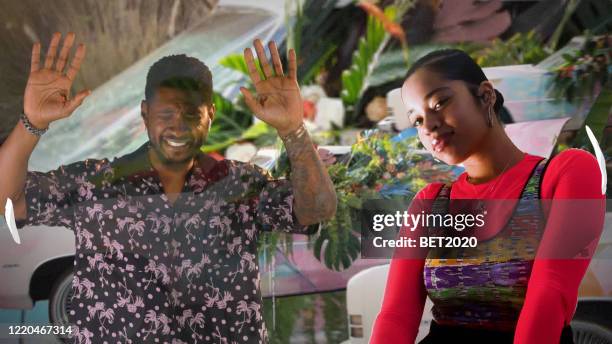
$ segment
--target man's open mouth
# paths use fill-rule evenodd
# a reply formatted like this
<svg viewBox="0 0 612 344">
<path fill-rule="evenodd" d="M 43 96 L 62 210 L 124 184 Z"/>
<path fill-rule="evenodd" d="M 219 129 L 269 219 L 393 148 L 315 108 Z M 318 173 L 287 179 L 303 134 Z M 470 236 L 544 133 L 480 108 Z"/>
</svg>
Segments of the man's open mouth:
<svg viewBox="0 0 612 344">
<path fill-rule="evenodd" d="M 191 143 L 191 140 L 187 139 L 169 138 L 164 138 L 163 141 L 168 145 L 175 148 L 179 148 L 187 146 Z"/>
</svg>

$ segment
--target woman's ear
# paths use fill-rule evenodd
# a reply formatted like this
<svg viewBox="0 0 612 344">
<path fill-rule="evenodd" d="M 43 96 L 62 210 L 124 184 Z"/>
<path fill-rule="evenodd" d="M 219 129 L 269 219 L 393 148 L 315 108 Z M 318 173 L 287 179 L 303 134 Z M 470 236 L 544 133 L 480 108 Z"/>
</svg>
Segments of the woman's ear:
<svg viewBox="0 0 612 344">
<path fill-rule="evenodd" d="M 479 87 L 479 94 L 485 106 L 489 107 L 493 107 L 496 101 L 496 97 L 495 90 L 493 84 L 489 81 L 488 80 L 481 82 L 481 83 Z"/>
</svg>

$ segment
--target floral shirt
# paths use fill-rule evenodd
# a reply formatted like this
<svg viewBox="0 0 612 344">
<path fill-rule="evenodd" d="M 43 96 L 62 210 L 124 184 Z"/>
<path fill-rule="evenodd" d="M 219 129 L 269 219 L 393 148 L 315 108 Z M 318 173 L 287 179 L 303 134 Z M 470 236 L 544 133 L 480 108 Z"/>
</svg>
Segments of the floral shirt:
<svg viewBox="0 0 612 344">
<path fill-rule="evenodd" d="M 18 225 L 36 225 L 63 226 L 75 230 L 76 252 L 74 266 L 73 294 L 69 311 L 69 320 L 73 327 L 73 341 L 79 343 L 254 343 L 267 342 L 267 332 L 263 321 L 257 249 L 257 239 L 261 231 L 273 230 L 306 233 L 308 227 L 299 224 L 292 210 L 293 197 L 290 182 L 286 180 L 274 180 L 262 169 L 254 165 L 228 160 L 217 161 L 205 172 L 202 153 L 186 178 L 183 191 L 173 205 L 168 201 L 156 171 L 149 161 L 146 144 L 132 153 L 113 160 L 87 160 L 63 166 L 47 173 L 28 172 L 26 186 L 27 218 Z"/>
</svg>

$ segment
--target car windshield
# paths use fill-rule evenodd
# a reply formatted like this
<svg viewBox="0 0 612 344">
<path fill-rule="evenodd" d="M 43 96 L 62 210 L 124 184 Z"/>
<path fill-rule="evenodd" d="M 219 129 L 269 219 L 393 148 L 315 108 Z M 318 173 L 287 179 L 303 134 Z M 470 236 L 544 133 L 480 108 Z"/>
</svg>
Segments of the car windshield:
<svg viewBox="0 0 612 344">
<path fill-rule="evenodd" d="M 199 25 L 173 39 L 110 80 L 95 90 L 75 113 L 56 126 L 52 124 L 49 134 L 42 137 L 30 160 L 30 170 L 48 171 L 64 164 L 89 158 L 109 158 L 121 156 L 134 150 L 147 140 L 145 128 L 140 113 L 140 102 L 143 98 L 147 71 L 152 64 L 164 56 L 175 54 L 186 54 L 204 61 L 212 71 L 214 87 L 216 91 L 226 95 L 236 92 L 236 83 L 242 75 L 219 65 L 218 61 L 228 54 L 240 52 L 251 44 L 252 40 L 257 37 L 267 40 L 281 38 L 283 18 L 277 14 L 260 9 L 230 6 L 219 6 L 212 15 Z"/>
</svg>

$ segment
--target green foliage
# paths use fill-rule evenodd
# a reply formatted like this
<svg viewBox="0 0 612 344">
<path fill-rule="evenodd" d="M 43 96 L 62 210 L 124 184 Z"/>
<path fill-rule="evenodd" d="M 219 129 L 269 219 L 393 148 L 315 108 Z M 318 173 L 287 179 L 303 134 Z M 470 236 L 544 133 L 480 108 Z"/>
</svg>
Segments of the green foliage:
<svg viewBox="0 0 612 344">
<path fill-rule="evenodd" d="M 222 66 L 231 69 L 244 75 L 249 78 L 249 74 L 247 65 L 243 55 L 235 53 L 237 54 L 231 54 L 224 57 L 220 59 L 218 63 Z M 261 78 L 263 77 L 263 73 L 258 59 L 255 57 L 255 62 Z"/>
<path fill-rule="evenodd" d="M 421 145 L 416 137 L 397 142 L 393 141 L 391 135 L 370 130 L 365 132 L 362 137 L 351 149 L 350 157 L 347 163 L 331 165 L 328 171 L 335 186 L 338 198 L 338 206 L 335 218 L 324 224 L 318 236 L 314 238 L 314 254 L 329 267 L 337 270 L 346 269 L 359 254 L 360 243 L 357 237 L 360 229 L 355 227 L 353 220 L 364 201 L 378 199 L 410 199 L 429 181 L 450 181 L 452 177 L 451 167 L 444 165 L 435 165 L 431 157 L 414 153 Z"/>
<path fill-rule="evenodd" d="M 273 304 L 272 299 L 264 299 L 264 320 L 269 333 L 269 339 L 271 344 L 279 344 L 290 343 L 291 337 L 295 329 L 296 322 L 302 316 L 301 312 L 314 308 L 314 295 L 304 295 L 302 296 L 287 297 L 281 298 L 276 298 Z"/>
<path fill-rule="evenodd" d="M 568 53 L 561 55 L 565 61 L 551 71 L 556 74 L 552 81 L 550 92 L 551 96 L 559 98 L 564 97 L 571 102 L 576 97 L 591 96 L 595 86 L 598 83 L 603 86 L 609 82 L 612 69 L 612 43 L 609 36 L 602 36 L 597 38 L 593 38 L 587 33 L 583 47 L 572 53 Z"/>
<path fill-rule="evenodd" d="M 452 167 L 435 163 L 431 156 L 414 153 L 420 147 L 420 143 L 416 137 L 397 142 L 393 141 L 391 134 L 384 134 L 374 130 L 369 130 L 364 132 L 360 140 L 352 146 L 350 155 L 346 162 L 333 164 L 327 168 L 336 190 L 338 204 L 335 217 L 322 224 L 318 233 L 310 238 L 314 255 L 330 269 L 341 270 L 348 268 L 359 255 L 361 245 L 359 239 L 360 230 L 354 220 L 364 201 L 377 199 L 400 200 L 410 199 L 429 182 L 440 181 L 449 181 L 453 179 Z M 289 166 L 285 152 L 279 159 L 275 175 L 287 175 Z"/>
<path fill-rule="evenodd" d="M 407 66 L 403 51 L 401 50 L 393 50 L 381 54 L 378 63 L 374 68 L 369 78 L 368 85 L 370 87 L 374 87 L 382 85 L 389 82 L 403 78 L 407 71 Z"/>
<path fill-rule="evenodd" d="M 406 61 L 404 50 L 398 49 L 385 51 L 381 54 L 368 79 L 368 87 L 375 87 L 397 80 L 402 80 L 406 74 L 408 67 L 421 57 L 433 51 L 451 47 L 450 45 L 440 44 L 424 44 L 420 45 L 412 46 L 407 60 Z"/>
<path fill-rule="evenodd" d="M 298 337 L 300 342 L 315 343 L 321 341 L 328 343 L 340 343 L 348 339 L 348 320 L 346 314 L 346 291 L 311 294 L 277 298 L 275 299 L 267 298 L 263 300 L 263 313 L 271 344 L 291 343 Z M 322 319 L 324 323 L 324 332 L 320 333 L 320 324 Z"/>
<path fill-rule="evenodd" d="M 341 343 L 348 339 L 347 327 L 346 304 L 346 292 L 336 292 L 334 293 L 327 293 L 322 296 L 323 306 L 324 330 L 328 343 Z"/>
<path fill-rule="evenodd" d="M 301 0 L 296 3 L 297 9 L 293 21 L 288 15 L 285 20 L 288 28 L 287 38 L 283 46 L 288 50 L 294 48 L 298 57 L 298 80 L 300 85 L 310 84 L 336 51 L 338 45 L 343 39 L 347 27 L 337 24 L 347 10 L 335 8 L 337 0 L 313 0 L 305 1 Z M 287 7 L 291 5 L 295 0 L 286 0 Z"/>
<path fill-rule="evenodd" d="M 235 53 L 237 54 L 231 54 L 224 57 L 220 59 L 218 63 L 222 66 L 233 70 L 241 73 L 248 76 L 248 69 L 245 61 L 243 55 Z"/>
<path fill-rule="evenodd" d="M 594 150 L 592 144 L 587 136 L 585 127 L 589 126 L 593 132 L 597 141 L 600 143 L 602 151 L 607 160 L 609 159 L 610 155 L 609 147 L 606 147 L 606 139 L 603 135 L 607 124 L 609 115 L 612 108 L 612 89 L 609 87 L 603 87 L 585 120 L 585 125 L 578 131 L 577 135 L 571 143 L 571 146 L 561 147 L 557 150 L 560 151 L 569 148 L 580 148 L 588 151 L 594 154 Z"/>
<path fill-rule="evenodd" d="M 527 34 L 517 33 L 507 40 L 503 41 L 499 39 L 495 39 L 490 46 L 472 53 L 471 55 L 481 67 L 486 67 L 521 64 L 536 64 L 541 61 L 549 55 L 549 53 L 533 30 Z"/>
<path fill-rule="evenodd" d="M 316 237 L 314 241 L 313 252 L 316 258 L 323 262 L 328 268 L 336 270 L 342 270 L 348 268 L 359 255 L 360 249 L 360 244 L 357 229 L 353 229 L 353 224 L 351 216 L 351 210 L 346 201 L 346 197 L 338 192 L 339 199 L 338 200 L 337 214 L 332 220 L 325 224 Z"/>
<path fill-rule="evenodd" d="M 385 31 L 383 23 L 373 16 L 368 16 L 367 20 L 365 36 L 360 39 L 357 48 L 352 57 L 352 65 L 341 74 L 342 84 L 341 98 L 347 106 L 355 105 L 368 85 L 367 79 L 370 75 L 376 64 L 379 56 L 386 43 L 389 39 L 389 35 Z M 392 5 L 385 9 L 385 15 L 392 19 L 396 10 Z M 351 122 L 351 118 L 347 118 L 347 122 Z"/>
<path fill-rule="evenodd" d="M 216 113 L 214 121 L 202 151 L 207 152 L 221 151 L 235 143 L 244 140 L 254 141 L 260 144 L 267 144 L 276 140 L 276 134 L 275 130 L 263 122 L 253 123 L 253 116 L 240 108 L 227 99 L 217 93 L 213 93 L 213 102 L 216 108 Z"/>
<path fill-rule="evenodd" d="M 560 39 L 566 25 L 570 19 L 580 2 L 580 0 L 569 0 L 566 2 L 564 14 L 549 41 L 549 46 L 551 51 L 555 51 L 557 49 L 557 45 Z"/>
</svg>

